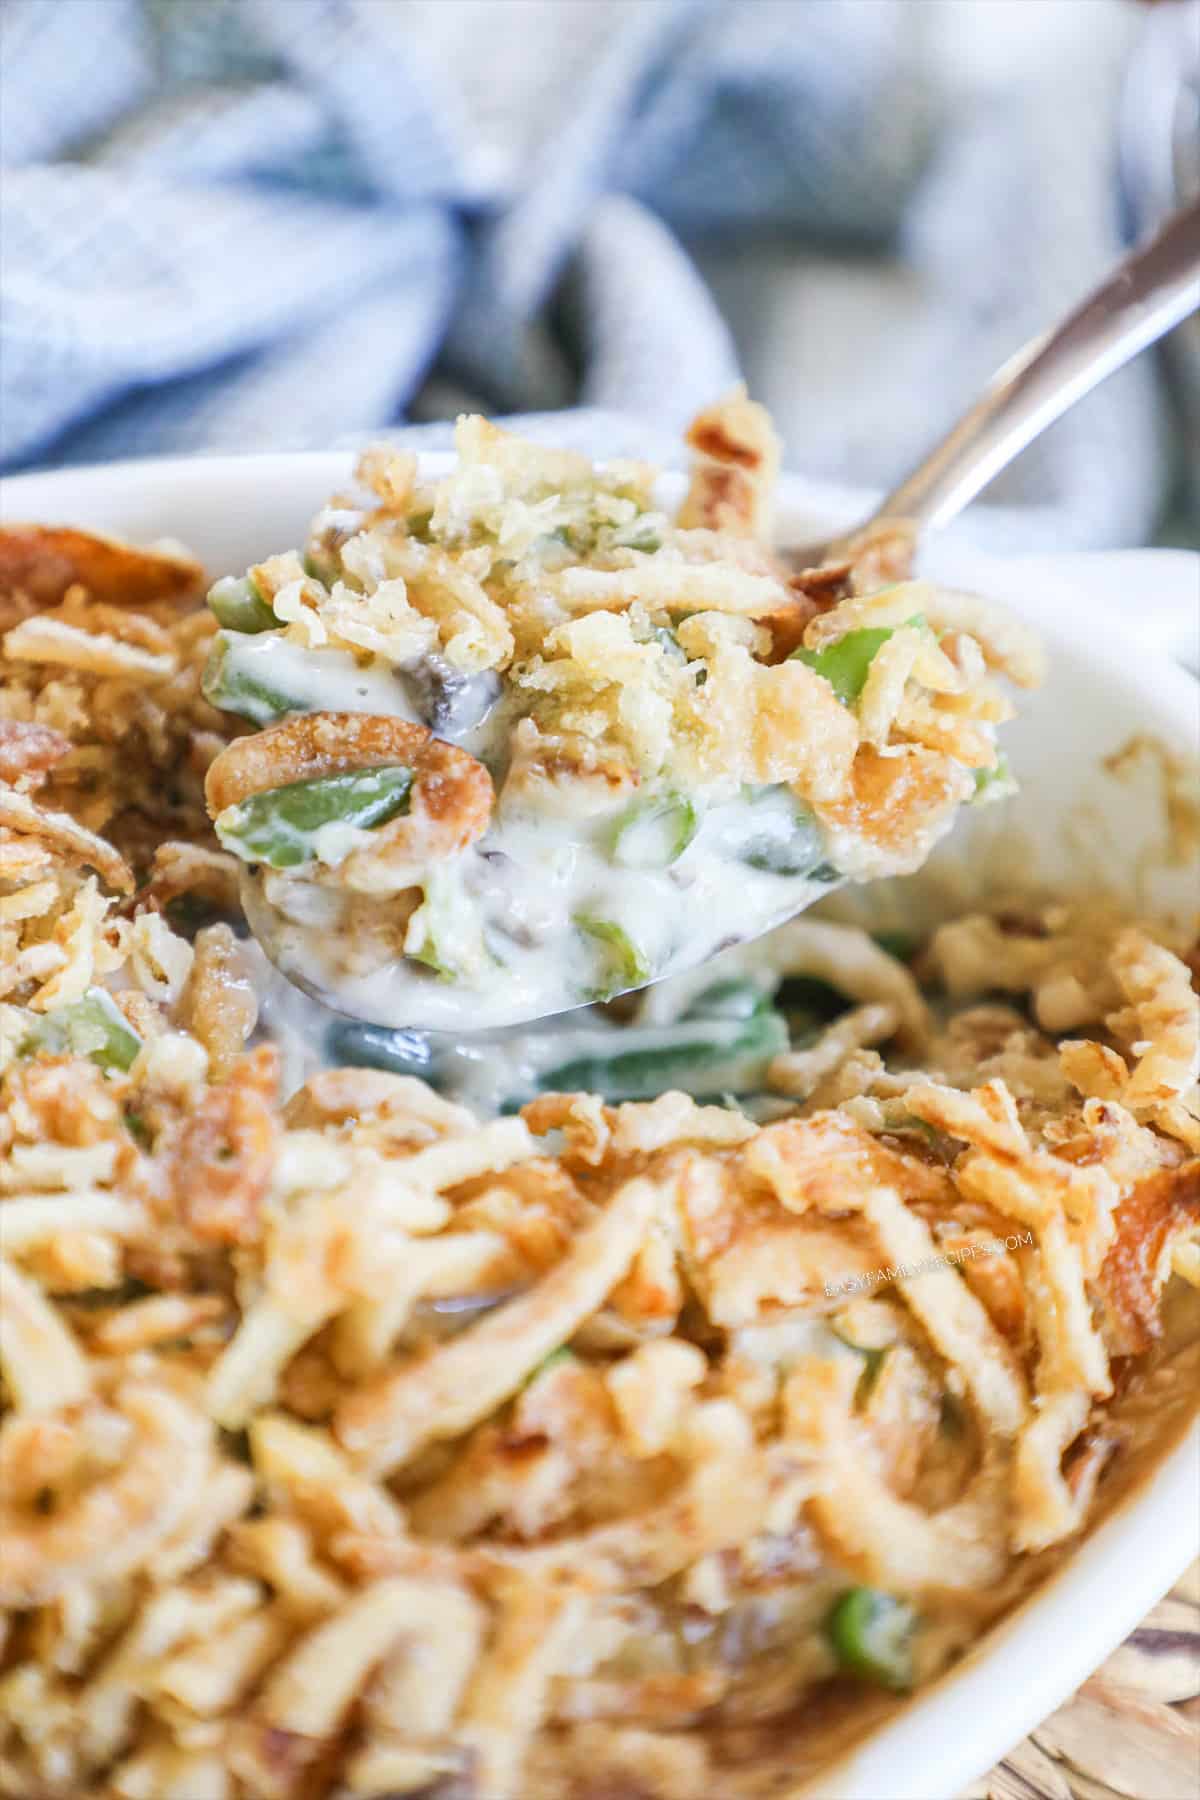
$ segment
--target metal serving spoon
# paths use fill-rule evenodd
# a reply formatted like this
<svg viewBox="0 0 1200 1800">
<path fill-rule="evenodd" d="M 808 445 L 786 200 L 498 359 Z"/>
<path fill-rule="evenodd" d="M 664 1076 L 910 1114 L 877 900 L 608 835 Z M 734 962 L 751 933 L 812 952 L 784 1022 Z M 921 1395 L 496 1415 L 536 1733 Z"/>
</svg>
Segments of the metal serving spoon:
<svg viewBox="0 0 1200 1800">
<path fill-rule="evenodd" d="M 1199 200 L 1173 215 L 1156 235 L 1132 254 L 1056 327 L 1029 343 L 999 369 L 982 395 L 930 454 L 853 531 L 829 540 L 785 547 L 782 554 L 798 569 L 836 560 L 851 539 L 866 528 L 885 521 L 907 525 L 915 538 L 950 521 L 1026 447 L 1086 393 L 1200 307 L 1200 204 Z M 365 1030 L 379 1040 L 373 1060 L 378 1061 L 386 1036 L 404 1067 L 427 1065 L 436 1046 L 452 1042 L 444 1028 L 431 1031 L 415 1020 L 412 1025 L 368 1023 Z M 275 955 L 268 935 L 255 933 L 288 978 L 320 1001 L 344 1011 L 344 1002 L 316 988 Z M 483 1031 L 464 1022 L 462 1029 L 470 1039 L 503 1037 L 514 1027 Z M 532 1017 L 514 1029 L 526 1030 L 537 1023 Z M 773 917 L 762 928 L 780 923 Z"/>
<path fill-rule="evenodd" d="M 1200 199 L 1175 213 L 1143 246 L 1135 250 L 1057 326 L 1033 339 L 1000 367 L 980 397 L 934 449 L 878 505 L 856 530 L 829 540 L 786 547 L 783 554 L 799 569 L 833 559 L 857 532 L 885 520 L 907 523 L 919 535 L 947 524 L 1049 426 L 1092 389 L 1200 307 Z"/>
</svg>

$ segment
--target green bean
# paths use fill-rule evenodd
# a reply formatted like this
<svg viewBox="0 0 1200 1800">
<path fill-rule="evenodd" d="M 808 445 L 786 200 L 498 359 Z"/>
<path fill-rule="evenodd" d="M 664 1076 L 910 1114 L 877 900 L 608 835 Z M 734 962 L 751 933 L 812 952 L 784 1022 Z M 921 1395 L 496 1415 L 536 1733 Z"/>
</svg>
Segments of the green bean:
<svg viewBox="0 0 1200 1800">
<path fill-rule="evenodd" d="M 305 575 L 329 589 L 343 574 L 340 556 L 337 551 L 324 544 L 313 544 L 302 555 L 301 562 Z"/>
<path fill-rule="evenodd" d="M 879 1377 L 884 1362 L 892 1346 L 887 1344 L 880 1346 L 862 1345 L 836 1326 L 832 1326 L 833 1336 L 864 1359 L 864 1367 L 856 1388 L 855 1399 L 859 1408 L 866 1403 Z"/>
<path fill-rule="evenodd" d="M 633 525 L 618 533 L 613 541 L 618 545 L 634 549 L 646 554 L 653 554 L 662 548 L 662 536 L 650 525 L 642 521 L 636 521 Z"/>
<path fill-rule="evenodd" d="M 942 1393 L 939 1405 L 938 1431 L 943 1438 L 950 1441 L 960 1441 L 965 1434 L 967 1426 L 965 1412 L 961 1401 L 953 1394 L 947 1390 Z"/>
<path fill-rule="evenodd" d="M 201 683 L 203 695 L 215 707 L 235 714 L 257 725 L 266 725 L 293 711 L 305 710 L 304 704 L 295 697 L 238 667 L 236 654 L 239 640 L 247 634 L 222 630 L 216 634 L 203 674 Z"/>
<path fill-rule="evenodd" d="M 53 1009 L 37 1020 L 21 1047 L 23 1054 L 43 1052 L 55 1055 L 69 1054 L 87 1057 L 109 1072 L 127 1072 L 142 1048 L 142 1040 L 133 1030 L 109 993 L 105 989 L 91 988 L 78 1000 Z"/>
<path fill-rule="evenodd" d="M 914 1673 L 912 1641 L 920 1621 L 914 1607 L 884 1592 L 864 1585 L 847 1590 L 836 1601 L 825 1619 L 825 1634 L 842 1668 L 857 1677 L 896 1691 L 908 1690 L 913 1685 Z"/>
<path fill-rule="evenodd" d="M 648 982 L 652 973 L 651 963 L 645 953 L 623 926 L 612 920 L 586 913 L 575 914 L 575 924 L 582 932 L 598 941 L 606 953 L 605 959 L 613 980 L 591 997 L 601 999 Z"/>
<path fill-rule="evenodd" d="M 390 1028 L 347 1019 L 338 1019 L 328 1030 L 325 1047 L 327 1061 L 334 1067 L 346 1065 L 380 1069 L 429 1079 L 433 1059 L 431 1045 L 427 1036 L 409 1028 Z"/>
<path fill-rule="evenodd" d="M 239 578 L 225 577 L 213 584 L 207 596 L 208 604 L 221 626 L 231 630 L 252 634 L 279 628 L 280 623 L 271 607 L 250 575 Z"/>
<path fill-rule="evenodd" d="M 677 664 L 686 664 L 689 660 L 678 639 L 676 632 L 668 626 L 654 626 L 651 633 L 652 640 L 658 643 L 670 661 Z"/>
<path fill-rule="evenodd" d="M 566 1345 L 562 1345 L 552 1352 L 532 1370 L 523 1385 L 527 1388 L 542 1375 L 556 1368 L 577 1361 L 575 1355 Z"/>
<path fill-rule="evenodd" d="M 978 806 L 993 803 L 1015 794 L 1019 787 L 1012 775 L 1008 760 L 1004 753 L 1000 752 L 994 767 L 989 769 L 981 768 L 973 771 L 974 789 L 970 804 Z"/>
<path fill-rule="evenodd" d="M 614 828 L 610 846 L 611 859 L 622 867 L 641 870 L 666 868 L 678 860 L 693 839 L 699 827 L 699 816 L 693 803 L 679 793 L 667 792 L 649 796 L 636 802 L 623 813 Z"/>
<path fill-rule="evenodd" d="M 733 977 L 715 983 L 698 994 L 682 1012 L 681 1019 L 687 1021 L 698 1019 L 751 1019 L 768 1008 L 768 1002 L 763 990 L 750 979 Z"/>
<path fill-rule="evenodd" d="M 399 765 L 348 771 L 264 790 L 222 810 L 214 822 L 220 843 L 244 860 L 280 869 L 299 867 L 318 856 L 315 835 L 331 825 L 366 829 L 384 824 L 406 809 L 413 779 L 413 770 Z"/>
<path fill-rule="evenodd" d="M 875 931 L 871 935 L 875 943 L 889 955 L 899 961 L 909 962 L 915 954 L 920 945 L 921 939 L 917 933 L 900 929 Z"/>
<path fill-rule="evenodd" d="M 725 855 L 755 869 L 785 877 L 807 876 L 830 881 L 838 879 L 837 871 L 823 861 L 823 840 L 815 818 L 786 787 L 775 786 L 745 790 L 741 804 L 731 808 L 716 841 Z"/>
<path fill-rule="evenodd" d="M 775 1005 L 787 1015 L 794 1036 L 807 1032 L 818 1031 L 848 1010 L 852 1003 L 848 997 L 830 984 L 815 977 L 789 974 L 783 978 L 774 996 Z"/>
<path fill-rule="evenodd" d="M 886 642 L 894 635 L 895 627 L 865 628 L 849 631 L 844 636 L 817 650 L 801 648 L 792 653 L 792 659 L 802 662 L 828 681 L 837 697 L 846 707 L 853 707 L 861 696 L 874 657 Z M 903 623 L 909 627 L 924 627 L 926 622 L 922 615 L 915 615 Z"/>
<path fill-rule="evenodd" d="M 769 1062 L 788 1047 L 788 1032 L 780 1016 L 764 1003 L 749 1018 L 715 1017 L 665 1026 L 632 1027 L 617 1034 L 608 1029 L 595 1031 L 593 1045 L 560 1065 L 542 1070 L 537 1077 L 537 1091 L 592 1091 L 611 1101 L 654 1099 L 667 1090 L 680 1089 L 699 1099 L 750 1093 L 761 1089 Z"/>
<path fill-rule="evenodd" d="M 452 870 L 432 870 L 423 883 L 424 902 L 409 922 L 407 941 L 415 945 L 405 951 L 410 959 L 424 965 L 446 980 L 473 980 L 491 953 L 485 946 L 478 906 Z"/>
<path fill-rule="evenodd" d="M 127 1130 L 141 1148 L 150 1149 L 153 1145 L 153 1134 L 143 1115 L 135 1109 L 125 1109 L 124 1122 Z"/>
</svg>

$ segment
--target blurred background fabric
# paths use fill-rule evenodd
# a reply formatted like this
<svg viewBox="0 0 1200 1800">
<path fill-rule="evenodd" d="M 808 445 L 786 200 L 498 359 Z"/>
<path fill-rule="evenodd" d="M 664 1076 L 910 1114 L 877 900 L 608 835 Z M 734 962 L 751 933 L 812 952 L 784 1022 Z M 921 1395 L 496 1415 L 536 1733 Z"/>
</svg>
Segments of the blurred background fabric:
<svg viewBox="0 0 1200 1800">
<path fill-rule="evenodd" d="M 503 414 L 578 409 L 555 432 L 606 450 L 672 457 L 681 424 L 740 376 L 777 412 L 792 465 L 814 476 L 871 485 L 895 480 L 952 420 L 999 361 L 1078 298 L 1123 248 L 1114 159 L 1119 85 L 1140 9 L 1113 0 L 5 0 L 0 39 L 3 234 L 0 238 L 0 458 L 6 467 L 180 451 L 317 447 L 472 407 Z M 1136 544 L 1152 533 L 1169 485 L 1172 454 L 1159 374 L 1145 357 L 1068 415 L 1006 478 L 992 526 L 1030 548 Z"/>
</svg>

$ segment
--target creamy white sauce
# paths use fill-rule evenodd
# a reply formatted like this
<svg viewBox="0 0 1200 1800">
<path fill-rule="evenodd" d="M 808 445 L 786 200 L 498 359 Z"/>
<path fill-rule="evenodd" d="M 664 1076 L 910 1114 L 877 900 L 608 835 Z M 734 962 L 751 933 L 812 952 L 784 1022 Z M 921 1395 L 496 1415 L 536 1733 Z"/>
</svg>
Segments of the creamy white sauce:
<svg viewBox="0 0 1200 1800">
<path fill-rule="evenodd" d="M 606 851 L 612 818 L 564 823 L 510 818 L 436 875 L 424 913 L 432 920 L 436 962 L 456 972 L 452 980 L 404 955 L 364 968 L 354 935 L 339 927 L 340 893 L 291 877 L 284 881 L 247 870 L 242 896 L 251 927 L 284 973 L 335 1009 L 377 1024 L 455 1032 L 497 1028 L 564 1011 L 691 967 L 732 943 L 756 936 L 828 893 L 834 882 L 807 874 L 779 875 L 729 855 L 746 841 L 748 819 L 772 818 L 771 795 L 766 806 L 724 801 L 706 813 L 692 842 L 672 866 L 659 870 L 617 868 Z M 425 916 L 410 922 L 406 948 L 414 950 L 429 927 Z M 637 968 L 624 963 L 625 942 L 610 943 L 603 927 L 620 931 L 637 955 Z M 600 922 L 599 933 L 579 921 Z"/>
<path fill-rule="evenodd" d="M 315 652 L 274 632 L 252 634 L 227 632 L 222 635 L 225 678 L 229 682 L 247 681 L 287 702 L 291 712 L 331 711 L 389 716 L 416 724 L 429 725 L 427 710 L 421 705 L 419 679 L 379 657 L 360 657 L 348 651 L 327 647 Z M 486 761 L 497 753 L 503 741 L 503 727 L 486 678 L 476 677 L 463 685 L 463 700 L 442 723 L 436 734 Z"/>
<path fill-rule="evenodd" d="M 379 658 L 363 662 L 347 651 L 325 648 L 317 654 L 272 632 L 255 634 L 229 634 L 226 640 L 225 667 L 231 677 L 243 677 L 289 700 L 293 711 L 304 712 L 321 710 L 388 715 L 419 723 L 405 684 L 389 664 Z"/>
</svg>

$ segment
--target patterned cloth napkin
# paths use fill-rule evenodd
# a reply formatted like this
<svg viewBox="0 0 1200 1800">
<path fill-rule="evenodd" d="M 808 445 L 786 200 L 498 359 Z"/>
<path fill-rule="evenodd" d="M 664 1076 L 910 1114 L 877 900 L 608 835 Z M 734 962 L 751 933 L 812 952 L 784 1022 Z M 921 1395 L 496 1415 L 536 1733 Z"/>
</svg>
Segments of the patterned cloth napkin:
<svg viewBox="0 0 1200 1800">
<path fill-rule="evenodd" d="M 669 453 L 681 422 L 738 376 L 735 343 L 685 244 L 800 243 L 907 269 L 923 300 L 851 353 L 862 373 L 803 435 L 808 473 L 871 484 L 898 477 L 1003 356 L 1085 289 L 1119 248 L 1110 151 L 1119 33 L 1074 31 L 1070 63 L 947 81 L 937 0 L 177 0 L 5 0 L 0 362 L 0 453 L 6 467 L 183 450 L 319 446 L 471 403 L 497 413 L 602 408 L 561 424 L 596 449 Z M 1112 381 L 1029 454 L 1003 498 L 1021 504 L 1024 544 L 1105 545 L 1145 537 L 1163 480 L 1154 375 L 1147 362 Z M 855 329 L 836 304 L 824 311 L 822 333 Z"/>
</svg>

